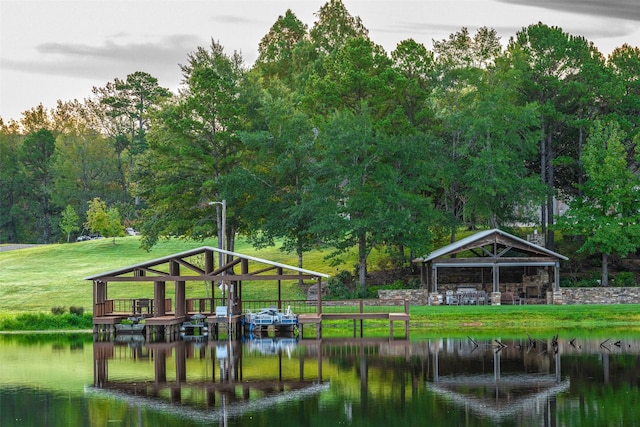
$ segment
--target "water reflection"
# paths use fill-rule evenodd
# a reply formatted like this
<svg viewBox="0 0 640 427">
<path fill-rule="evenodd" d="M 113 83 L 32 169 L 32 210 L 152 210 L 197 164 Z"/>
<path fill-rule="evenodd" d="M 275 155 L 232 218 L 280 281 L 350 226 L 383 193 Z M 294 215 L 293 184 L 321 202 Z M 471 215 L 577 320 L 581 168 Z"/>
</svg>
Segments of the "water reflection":
<svg viewBox="0 0 640 427">
<path fill-rule="evenodd" d="M 519 339 L 442 338 L 407 341 L 367 339 L 345 340 L 298 340 L 293 337 L 260 337 L 245 341 L 181 341 L 169 343 L 149 343 L 137 338 L 116 342 L 68 341 L 30 336 L 25 338 L 0 336 L 0 425 L 52 425 L 201 426 L 206 425 L 265 426 L 286 420 L 289 425 L 332 426 L 341 424 L 376 426 L 399 425 L 502 425 L 507 426 L 570 425 L 640 425 L 640 341 L 636 339 L 531 338 L 526 335 Z"/>
<path fill-rule="evenodd" d="M 542 414 L 553 417 L 555 396 L 570 389 L 570 379 L 562 376 L 560 344 L 554 339 L 549 342 L 531 339 L 505 342 L 497 340 L 443 339 L 420 342 L 380 340 L 373 339 L 300 341 L 292 337 L 257 337 L 244 343 L 239 341 L 222 341 L 151 343 L 140 341 L 94 343 L 94 392 L 103 391 L 134 397 L 140 402 L 157 406 L 161 404 L 189 418 L 227 418 L 254 411 L 288 400 L 295 401 L 328 389 L 330 384 L 323 376 L 323 365 L 352 366 L 357 370 L 360 392 L 356 399 L 365 410 L 370 398 L 370 372 L 375 373 L 372 381 L 381 382 L 380 373 L 396 371 L 393 378 L 409 378 L 401 384 L 398 396 L 386 396 L 398 400 L 405 407 L 408 398 L 419 394 L 421 384 L 441 401 L 453 403 L 462 412 L 498 421 L 516 416 L 528 418 Z M 153 366 L 153 376 L 145 378 L 118 373 L 118 369 L 130 366 L 123 362 Z M 353 401 L 345 402 L 345 415 L 352 417 Z M 292 375 L 292 364 L 297 364 L 297 373 Z M 404 362 L 395 366 L 393 360 Z M 399 389 L 396 383 L 391 389 Z"/>
<path fill-rule="evenodd" d="M 490 342 L 478 342 L 472 339 L 463 341 L 443 340 L 433 342 L 434 373 L 428 387 L 442 397 L 452 401 L 464 409 L 497 421 L 517 415 L 526 416 L 539 412 L 539 408 L 549 404 L 549 411 L 553 408 L 552 402 L 559 393 L 567 391 L 570 386 L 570 379 L 561 377 L 561 358 L 557 342 L 548 343 L 531 340 L 525 343 L 511 341 L 509 345 L 497 340 Z"/>
</svg>

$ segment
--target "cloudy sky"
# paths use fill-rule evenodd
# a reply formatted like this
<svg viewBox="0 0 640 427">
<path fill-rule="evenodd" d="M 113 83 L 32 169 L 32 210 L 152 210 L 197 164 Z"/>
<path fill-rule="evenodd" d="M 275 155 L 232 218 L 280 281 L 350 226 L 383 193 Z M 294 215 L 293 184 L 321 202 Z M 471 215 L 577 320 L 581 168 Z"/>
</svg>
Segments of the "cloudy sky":
<svg viewBox="0 0 640 427">
<path fill-rule="evenodd" d="M 181 76 L 178 65 L 186 62 L 188 53 L 200 46 L 208 46 L 212 38 L 220 42 L 228 52 L 240 51 L 249 66 L 256 59 L 258 42 L 279 16 L 291 9 L 299 19 L 312 27 L 315 15 L 325 0 L 0 0 L 0 116 L 6 121 L 20 118 L 22 112 L 41 104 L 48 108 L 54 107 L 57 100 L 83 99 L 89 96 L 92 88 L 137 71 L 145 71 L 158 78 L 161 85 L 174 91 L 180 86 Z M 467 26 L 472 34 L 481 26 L 495 28 L 505 43 L 522 27 L 539 22 L 560 27 L 570 34 L 586 36 L 606 55 L 624 43 L 640 47 L 640 5 L 639 0 L 390 0 L 343 0 L 350 13 L 361 17 L 373 41 L 381 45 L 390 53 L 400 41 L 411 38 L 430 47 L 433 39 L 439 40 Z"/>
</svg>

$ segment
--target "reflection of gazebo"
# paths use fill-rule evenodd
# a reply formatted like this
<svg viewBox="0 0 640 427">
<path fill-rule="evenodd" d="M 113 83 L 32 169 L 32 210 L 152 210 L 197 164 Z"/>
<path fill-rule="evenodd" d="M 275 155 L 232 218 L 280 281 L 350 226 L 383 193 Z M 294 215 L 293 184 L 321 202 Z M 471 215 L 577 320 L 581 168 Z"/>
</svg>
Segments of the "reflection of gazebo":
<svg viewBox="0 0 640 427">
<path fill-rule="evenodd" d="M 328 275 L 264 259 L 211 247 L 202 247 L 88 277 L 93 283 L 93 315 L 94 331 L 111 334 L 115 325 L 128 318 L 144 318 L 148 333 L 156 331 L 167 339 L 175 338 L 181 324 L 192 315 L 199 313 L 209 317 L 208 321 L 216 326 L 220 322 L 230 325 L 229 332 L 240 329 L 244 311 L 257 308 L 242 299 L 242 282 L 266 281 L 277 284 L 277 292 L 270 301 L 253 302 L 257 304 L 272 304 L 281 310 L 283 303 L 281 296 L 281 280 L 315 280 L 321 290 L 321 281 Z M 135 298 L 113 298 L 108 295 L 108 283 L 126 283 L 129 289 L 140 289 Z M 203 282 L 207 288 L 207 297 L 188 296 L 186 282 Z M 216 266 L 214 253 L 224 253 L 225 264 Z M 317 302 L 318 312 L 322 302 L 319 292 Z M 174 282 L 174 289 L 167 289 L 167 282 Z M 152 290 L 141 285 L 150 283 L 154 286 Z M 216 291 L 221 295 L 216 298 Z"/>
<path fill-rule="evenodd" d="M 220 342 L 198 343 L 179 340 L 167 343 L 132 342 L 127 343 L 103 342 L 94 342 L 94 385 L 85 389 L 89 393 L 104 394 L 126 401 L 128 405 L 136 405 L 174 414 L 184 419 L 210 423 L 219 420 L 227 424 L 229 418 L 289 402 L 295 402 L 320 393 L 329 389 L 330 384 L 322 379 L 321 358 L 317 359 L 317 373 L 305 371 L 305 352 L 298 352 L 289 356 L 281 348 L 273 355 L 252 357 L 243 351 L 244 345 L 240 340 L 225 340 Z M 299 370 L 286 369 L 285 363 L 294 366 L 297 355 Z M 257 364 L 263 369 L 255 370 Z"/>
<path fill-rule="evenodd" d="M 552 287 L 555 301 L 560 294 L 559 289 L 559 276 L 560 260 L 567 260 L 567 257 L 517 237 L 498 229 L 493 229 L 479 232 L 437 250 L 413 261 L 421 263 L 421 275 L 422 283 L 428 285 L 432 293 L 438 293 L 438 270 L 444 268 L 490 268 L 492 272 L 492 304 L 500 304 L 500 268 L 523 267 L 553 268 L 553 278 Z M 431 266 L 431 274 L 428 273 L 428 266 Z"/>
<path fill-rule="evenodd" d="M 503 372 L 502 361 L 502 354 L 506 347 L 498 347 L 475 351 L 475 357 L 480 358 L 488 352 L 492 352 L 493 366 L 493 373 L 477 373 L 457 372 L 441 375 L 438 349 L 433 354 L 433 381 L 426 383 L 431 390 L 446 399 L 466 409 L 490 418 L 495 422 L 517 414 L 522 414 L 545 406 L 550 402 L 554 401 L 557 395 L 569 389 L 570 381 L 561 377 L 561 361 L 560 352 L 556 351 L 553 356 L 555 368 L 553 372 Z M 459 357 L 469 360 L 473 358 L 472 351 Z M 537 354 L 539 358 L 549 354 Z"/>
</svg>

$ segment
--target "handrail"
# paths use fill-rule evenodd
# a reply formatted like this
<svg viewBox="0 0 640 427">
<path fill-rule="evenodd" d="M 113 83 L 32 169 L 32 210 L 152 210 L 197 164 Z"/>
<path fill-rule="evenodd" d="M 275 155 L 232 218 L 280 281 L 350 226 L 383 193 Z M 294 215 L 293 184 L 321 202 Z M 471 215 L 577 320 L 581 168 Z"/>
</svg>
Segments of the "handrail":
<svg viewBox="0 0 640 427">
<path fill-rule="evenodd" d="M 322 313 L 357 313 L 361 314 L 370 313 L 409 313 L 409 305 L 407 300 L 401 299 L 390 300 L 368 299 L 359 299 L 355 300 L 322 300 Z M 317 313 L 317 302 L 306 300 L 281 300 L 281 306 L 283 310 L 290 306 L 293 312 L 297 314 L 313 313 Z M 253 312 L 270 307 L 278 307 L 278 300 L 244 300 L 242 304 L 244 312 L 252 311 Z"/>
<path fill-rule="evenodd" d="M 354 299 L 352 300 L 322 300 L 322 312 L 339 314 L 396 313 L 402 313 L 409 314 L 409 301 L 404 299 Z M 99 303 L 94 306 L 94 316 L 102 316 L 110 314 L 121 314 L 134 313 L 141 310 L 145 313 L 153 314 L 154 300 L 150 298 L 122 298 L 104 301 L 106 303 Z M 299 314 L 318 313 L 317 301 L 305 300 L 245 300 L 241 301 L 241 313 L 256 312 L 264 308 L 279 307 L 283 311 L 290 307 L 292 312 Z M 214 313 L 217 306 L 227 306 L 227 300 L 220 298 L 187 298 L 187 312 Z M 171 312 L 172 299 L 165 299 L 165 312 Z M 141 300 L 145 303 L 140 304 Z"/>
</svg>

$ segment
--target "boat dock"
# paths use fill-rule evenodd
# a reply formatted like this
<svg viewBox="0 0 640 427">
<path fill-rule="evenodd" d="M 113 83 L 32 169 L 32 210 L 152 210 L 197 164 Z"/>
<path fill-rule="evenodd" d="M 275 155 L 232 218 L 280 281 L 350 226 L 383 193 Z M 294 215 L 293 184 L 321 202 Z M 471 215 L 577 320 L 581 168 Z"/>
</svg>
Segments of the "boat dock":
<svg viewBox="0 0 640 427">
<path fill-rule="evenodd" d="M 362 300 L 324 301 L 320 292 L 317 300 L 282 300 L 281 293 L 281 281 L 316 281 L 318 289 L 322 289 L 322 281 L 329 275 L 211 247 L 203 247 L 128 267 L 87 277 L 93 284 L 93 315 L 94 333 L 98 339 L 113 339 L 118 332 L 143 333 L 148 341 L 173 341 L 190 332 L 198 334 L 206 331 L 208 336 L 219 337 L 223 335 L 238 339 L 245 334 L 271 330 L 293 332 L 297 327 L 303 339 L 309 328 L 315 329 L 314 338 L 321 339 L 323 324 L 336 321 L 352 320 L 354 337 L 364 335 L 364 321 L 389 321 L 390 336 L 394 337 L 394 322 L 404 322 L 405 339 L 409 336 L 409 308 L 406 300 Z M 273 284 L 275 299 L 268 301 L 251 301 L 242 298 L 243 288 L 257 281 Z M 207 297 L 188 297 L 186 283 L 195 281 L 205 284 Z M 139 292 L 140 298 L 112 298 L 112 294 L 124 288 L 129 296 L 133 287 Z M 135 317 L 137 326 L 125 326 Z M 196 333 L 193 329 L 195 320 L 200 324 Z M 219 255 L 220 261 L 216 267 L 214 254 Z"/>
</svg>

